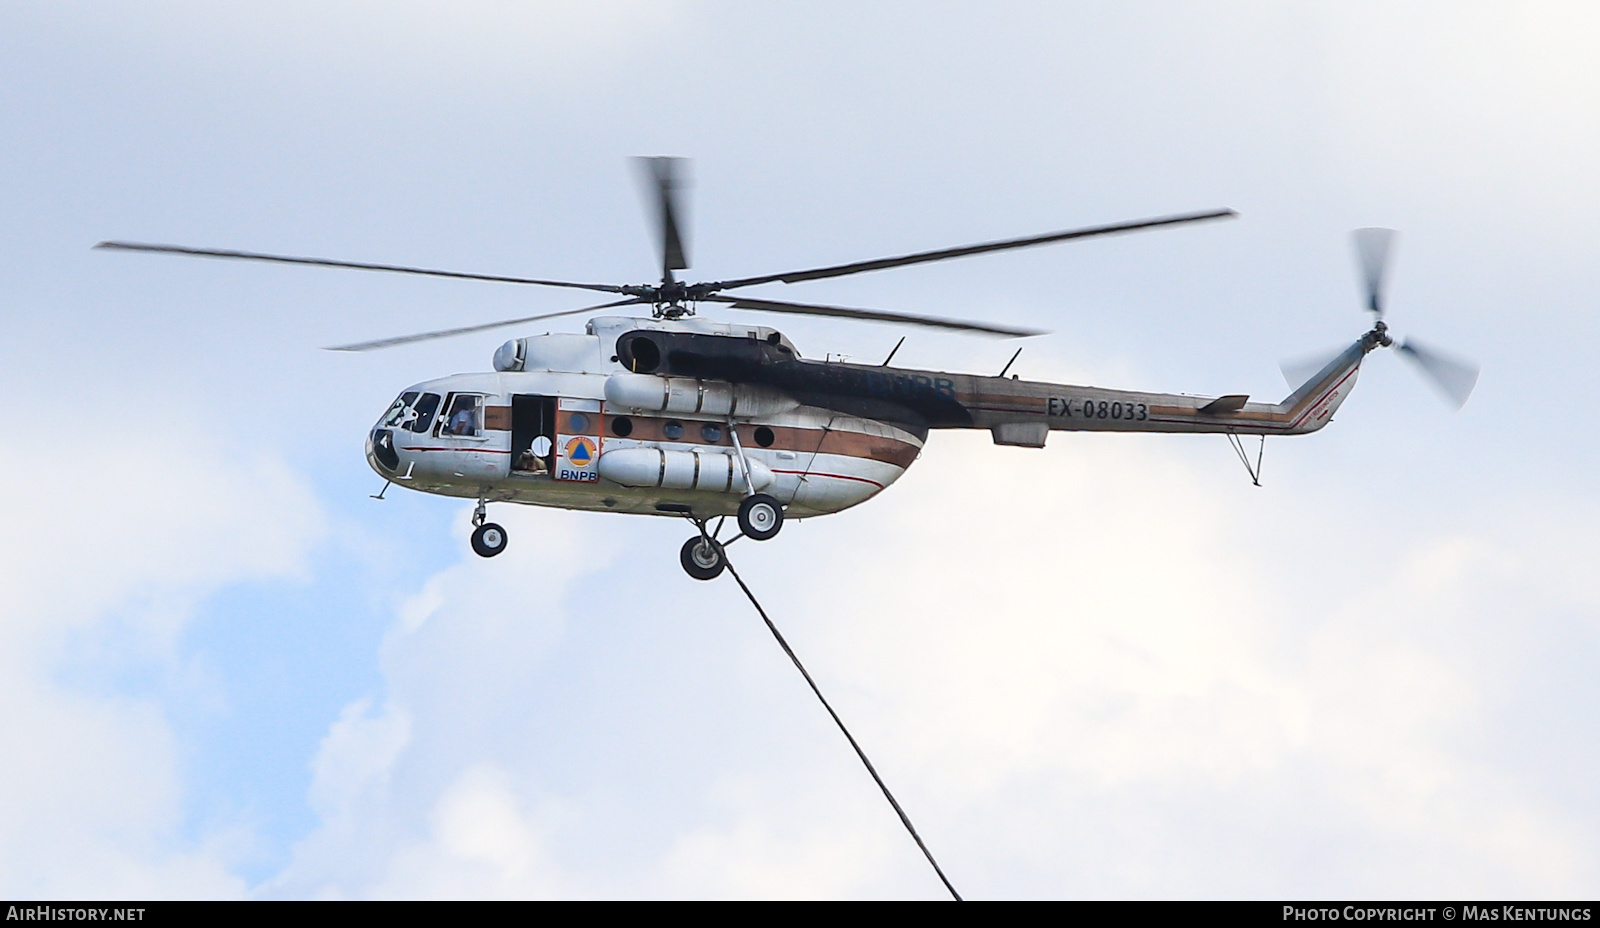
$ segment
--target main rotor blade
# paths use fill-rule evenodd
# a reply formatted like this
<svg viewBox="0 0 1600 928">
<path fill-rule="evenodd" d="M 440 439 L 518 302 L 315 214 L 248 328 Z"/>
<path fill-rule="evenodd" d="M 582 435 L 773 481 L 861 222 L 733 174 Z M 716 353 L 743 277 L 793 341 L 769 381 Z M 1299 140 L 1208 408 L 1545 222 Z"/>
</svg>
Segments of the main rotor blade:
<svg viewBox="0 0 1600 928">
<path fill-rule="evenodd" d="M 912 314 L 751 298 L 720 296 L 706 296 L 704 300 L 729 304 L 731 308 L 799 314 L 839 317 L 967 331 L 1006 337 L 1026 337 L 1047 334 L 1044 330 L 1002 326 L 978 322 Z"/>
<path fill-rule="evenodd" d="M 583 283 L 457 272 L 402 266 L 276 255 L 241 251 L 202 249 L 171 245 L 105 241 L 93 246 L 98 249 L 175 254 L 179 255 L 235 259 L 401 273 L 430 276 L 580 289 L 612 293 L 627 293 L 627 289 L 621 286 Z"/>
<path fill-rule="evenodd" d="M 1480 371 L 1478 366 L 1470 362 L 1449 357 L 1431 349 L 1426 349 L 1414 340 L 1409 339 L 1397 347 L 1400 353 L 1415 362 L 1457 409 L 1462 408 L 1473 391 Z"/>
<path fill-rule="evenodd" d="M 324 350 L 357 352 L 392 347 L 404 344 L 477 332 L 542 320 L 555 318 L 603 309 L 648 302 L 638 298 L 630 299 L 576 309 L 495 322 L 388 338 L 339 346 L 330 346 Z"/>
<path fill-rule="evenodd" d="M 1362 228 L 1354 231 L 1353 236 L 1360 264 L 1367 301 L 1367 309 L 1382 317 L 1384 309 L 1383 294 L 1389 255 L 1397 234 L 1394 230 L 1382 228 Z"/>
<path fill-rule="evenodd" d="M 1064 241 L 1237 216 L 1233 209 L 1219 210 L 1063 231 L 1028 237 L 1004 240 L 834 266 L 725 281 L 713 285 L 718 291 L 775 281 L 789 283 L 826 278 L 1004 250 L 1028 247 Z"/>
<path fill-rule="evenodd" d="M 687 186 L 682 169 L 687 159 L 671 157 L 635 158 L 647 176 L 647 180 L 652 184 L 652 197 L 657 223 L 657 246 L 662 259 L 662 280 L 668 284 L 674 282 L 672 271 L 685 269 L 689 267 L 677 218 L 679 214 L 677 191 Z"/>
</svg>

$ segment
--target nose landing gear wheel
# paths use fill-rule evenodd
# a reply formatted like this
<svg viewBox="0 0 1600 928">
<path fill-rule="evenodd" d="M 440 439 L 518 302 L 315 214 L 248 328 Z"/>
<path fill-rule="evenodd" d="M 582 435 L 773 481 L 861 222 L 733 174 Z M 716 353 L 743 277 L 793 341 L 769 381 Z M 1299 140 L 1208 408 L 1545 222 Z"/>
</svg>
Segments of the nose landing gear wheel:
<svg viewBox="0 0 1600 928">
<path fill-rule="evenodd" d="M 744 499 L 740 505 L 737 518 L 740 529 L 743 535 L 757 541 L 764 541 L 776 536 L 781 529 L 784 517 L 782 507 L 776 499 L 766 494 L 755 494 Z"/>
<path fill-rule="evenodd" d="M 725 569 L 727 562 L 723 547 L 718 543 L 701 536 L 696 536 L 689 539 L 682 547 L 680 553 L 680 562 L 687 574 L 696 580 L 711 580 L 718 576 Z"/>
<path fill-rule="evenodd" d="M 493 557 L 504 551 L 508 540 L 505 530 L 496 523 L 483 523 L 476 528 L 471 537 L 471 545 L 475 553 L 484 558 Z"/>
</svg>

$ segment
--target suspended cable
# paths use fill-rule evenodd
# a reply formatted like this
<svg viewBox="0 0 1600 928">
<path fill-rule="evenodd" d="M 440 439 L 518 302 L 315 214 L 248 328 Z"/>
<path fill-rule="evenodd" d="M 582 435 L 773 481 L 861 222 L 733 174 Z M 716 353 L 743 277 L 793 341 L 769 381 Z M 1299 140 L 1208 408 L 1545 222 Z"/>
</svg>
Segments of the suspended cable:
<svg viewBox="0 0 1600 928">
<path fill-rule="evenodd" d="M 727 572 L 731 574 L 763 620 L 780 646 L 789 657 L 846 738 L 936 873 L 943 884 L 957 902 L 963 899 L 947 878 L 906 814 L 874 767 L 861 747 L 823 695 L 813 679 L 756 598 L 729 561 L 725 561 Z"/>
</svg>

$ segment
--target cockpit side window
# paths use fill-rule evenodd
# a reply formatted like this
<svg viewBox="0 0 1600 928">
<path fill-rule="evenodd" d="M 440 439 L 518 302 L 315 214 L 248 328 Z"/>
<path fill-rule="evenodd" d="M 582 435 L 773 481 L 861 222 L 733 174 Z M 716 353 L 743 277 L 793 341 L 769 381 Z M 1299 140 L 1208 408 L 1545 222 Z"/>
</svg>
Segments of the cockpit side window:
<svg viewBox="0 0 1600 928">
<path fill-rule="evenodd" d="M 403 428 L 416 433 L 426 433 L 431 426 L 441 401 L 440 395 L 432 393 L 424 393 L 416 401 L 414 408 L 416 414 L 415 418 L 405 424 Z"/>
<path fill-rule="evenodd" d="M 450 399 L 449 409 L 441 429 L 441 435 L 455 437 L 477 437 L 481 434 L 482 420 L 482 397 L 474 394 L 453 394 Z"/>
<path fill-rule="evenodd" d="M 411 408 L 419 394 L 416 390 L 402 394 L 391 407 L 382 420 L 382 425 L 386 427 L 393 427 L 401 424 L 407 420 L 412 412 Z"/>
</svg>

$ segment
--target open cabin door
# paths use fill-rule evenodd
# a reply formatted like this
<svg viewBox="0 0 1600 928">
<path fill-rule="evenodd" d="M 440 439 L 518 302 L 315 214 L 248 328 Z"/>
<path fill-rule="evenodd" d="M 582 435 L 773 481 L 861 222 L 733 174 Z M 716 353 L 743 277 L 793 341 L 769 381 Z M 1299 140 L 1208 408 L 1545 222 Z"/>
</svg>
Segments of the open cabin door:
<svg viewBox="0 0 1600 928">
<path fill-rule="evenodd" d="M 512 403 L 511 477 L 548 477 L 553 473 L 555 448 L 556 398 L 536 395 L 513 395 Z"/>
</svg>

